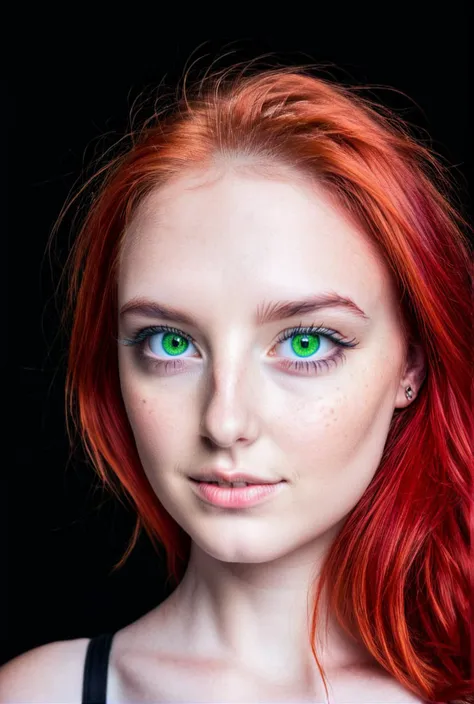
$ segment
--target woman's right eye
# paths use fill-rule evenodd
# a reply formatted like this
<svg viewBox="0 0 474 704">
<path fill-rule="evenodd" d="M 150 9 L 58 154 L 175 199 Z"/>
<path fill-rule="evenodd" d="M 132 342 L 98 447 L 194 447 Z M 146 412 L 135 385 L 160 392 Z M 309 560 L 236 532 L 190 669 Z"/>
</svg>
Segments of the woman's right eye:
<svg viewBox="0 0 474 704">
<path fill-rule="evenodd" d="M 148 339 L 148 344 L 154 354 L 161 354 L 163 351 L 173 357 L 181 355 L 188 350 L 190 344 L 194 346 L 190 337 L 173 331 L 166 330 L 164 331 L 160 331 L 149 334 L 142 342 L 143 345 Z M 155 344 L 152 340 L 157 337 L 159 341 Z"/>
</svg>

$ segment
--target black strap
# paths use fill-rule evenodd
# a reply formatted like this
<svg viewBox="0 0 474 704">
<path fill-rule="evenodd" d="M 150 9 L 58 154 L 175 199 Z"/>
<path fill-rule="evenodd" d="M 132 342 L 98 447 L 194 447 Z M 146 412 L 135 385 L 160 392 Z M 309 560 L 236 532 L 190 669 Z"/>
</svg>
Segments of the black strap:
<svg viewBox="0 0 474 704">
<path fill-rule="evenodd" d="M 92 638 L 89 642 L 87 649 L 84 668 L 82 699 L 82 704 L 106 704 L 107 680 L 107 674 L 109 655 L 114 634 L 112 633 L 105 633 Z"/>
</svg>

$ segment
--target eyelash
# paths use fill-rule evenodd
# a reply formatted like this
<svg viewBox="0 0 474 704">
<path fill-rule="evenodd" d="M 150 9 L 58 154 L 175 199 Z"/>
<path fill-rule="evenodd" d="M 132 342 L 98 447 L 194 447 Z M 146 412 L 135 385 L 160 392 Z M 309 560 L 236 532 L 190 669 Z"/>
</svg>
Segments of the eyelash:
<svg viewBox="0 0 474 704">
<path fill-rule="evenodd" d="M 328 369 L 331 363 L 337 364 L 345 358 L 344 348 L 356 348 L 359 343 L 354 337 L 351 341 L 343 337 L 335 337 L 341 333 L 321 326 L 312 325 L 308 327 L 297 326 L 283 331 L 278 338 L 275 345 L 298 334 L 308 334 L 321 336 L 334 342 L 338 347 L 336 353 L 329 358 L 315 361 L 295 361 L 283 360 L 283 366 L 289 370 L 312 369 L 311 373 L 316 374 L 324 366 Z M 144 328 L 137 331 L 131 339 L 118 340 L 121 344 L 134 346 L 138 345 L 138 356 L 153 367 L 161 369 L 166 373 L 171 365 L 171 369 L 182 368 L 182 359 L 164 361 L 151 359 L 144 351 L 144 347 L 148 338 L 161 332 L 174 333 L 194 344 L 193 338 L 179 329 L 165 325 Z"/>
</svg>

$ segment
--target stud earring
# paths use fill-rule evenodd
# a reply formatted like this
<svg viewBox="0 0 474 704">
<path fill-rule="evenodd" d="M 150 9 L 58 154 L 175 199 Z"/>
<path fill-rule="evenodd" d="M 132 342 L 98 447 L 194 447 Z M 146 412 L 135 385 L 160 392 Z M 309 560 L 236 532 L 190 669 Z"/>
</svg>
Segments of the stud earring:
<svg viewBox="0 0 474 704">
<path fill-rule="evenodd" d="M 407 386 L 405 390 L 406 399 L 411 400 L 413 396 L 413 394 L 411 386 Z"/>
</svg>

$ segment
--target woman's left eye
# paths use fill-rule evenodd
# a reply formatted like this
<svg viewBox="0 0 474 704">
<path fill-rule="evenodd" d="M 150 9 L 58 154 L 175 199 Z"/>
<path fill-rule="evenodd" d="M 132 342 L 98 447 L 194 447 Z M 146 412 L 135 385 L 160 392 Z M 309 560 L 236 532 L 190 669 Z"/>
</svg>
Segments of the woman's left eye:
<svg viewBox="0 0 474 704">
<path fill-rule="evenodd" d="M 284 352 L 296 354 L 296 359 L 281 359 L 281 366 L 288 370 L 304 370 L 310 373 L 317 373 L 324 365 L 327 369 L 331 364 L 336 364 L 345 358 L 344 348 L 355 348 L 359 343 L 356 339 L 349 340 L 343 337 L 336 331 L 320 326 L 303 327 L 299 326 L 283 331 L 280 335 L 272 350 L 280 344 L 285 347 Z M 139 358 L 147 364 L 166 373 L 169 369 L 174 370 L 181 369 L 186 366 L 182 356 L 189 348 L 189 344 L 194 345 L 192 338 L 186 333 L 175 328 L 164 326 L 153 326 L 136 331 L 132 339 L 117 340 L 123 345 L 137 345 Z M 167 359 L 161 360 L 150 356 L 145 350 L 145 346 L 150 347 L 152 339 L 163 335 L 157 352 L 169 355 Z M 320 353 L 322 348 L 324 353 L 326 347 L 335 347 L 336 352 L 331 355 L 322 358 L 312 359 L 316 354 Z M 272 353 L 271 357 L 278 356 Z"/>
</svg>

